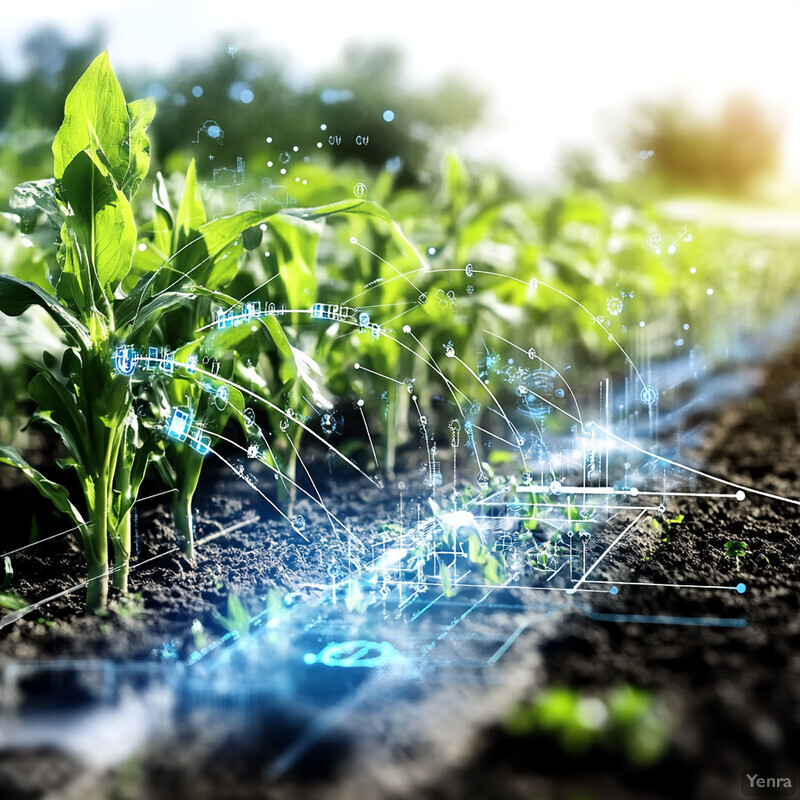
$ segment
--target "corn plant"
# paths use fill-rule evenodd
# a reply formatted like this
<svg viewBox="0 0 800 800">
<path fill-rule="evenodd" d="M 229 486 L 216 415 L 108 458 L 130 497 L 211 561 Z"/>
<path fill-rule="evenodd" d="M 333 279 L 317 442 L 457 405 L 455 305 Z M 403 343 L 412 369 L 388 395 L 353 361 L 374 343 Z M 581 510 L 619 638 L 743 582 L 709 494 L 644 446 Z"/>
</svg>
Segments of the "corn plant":
<svg viewBox="0 0 800 800">
<path fill-rule="evenodd" d="M 246 212 L 200 225 L 199 236 L 184 245 L 181 275 L 195 272 L 191 290 L 175 283 L 171 264 L 160 262 L 151 275 L 142 275 L 132 288 L 126 280 L 132 267 L 138 236 L 131 203 L 149 168 L 149 143 L 146 132 L 156 107 L 149 99 L 127 103 L 105 53 L 91 64 L 66 99 L 64 122 L 53 141 L 54 179 L 29 186 L 28 203 L 47 215 L 58 236 L 47 289 L 16 276 L 0 275 L 0 312 L 16 317 L 33 305 L 42 307 L 59 327 L 65 348 L 60 359 L 45 351 L 38 372 L 29 384 L 29 394 L 38 406 L 33 420 L 51 428 L 60 438 L 67 453 L 57 465 L 76 472 L 83 493 L 80 500 L 28 464 L 19 452 L 10 448 L 0 448 L 0 460 L 21 470 L 41 493 L 75 522 L 88 565 L 87 606 L 97 610 L 105 605 L 108 588 L 109 542 L 114 552 L 113 582 L 122 592 L 127 589 L 131 539 L 130 514 L 149 464 L 164 457 L 163 426 L 158 418 L 142 418 L 133 412 L 134 382 L 113 368 L 120 347 L 148 349 L 155 327 L 170 309 L 191 307 L 199 295 L 230 303 L 234 301 L 203 287 L 221 272 L 234 271 L 241 234 L 264 219 L 260 212 Z M 232 401 L 243 407 L 242 398 L 234 396 Z M 227 342 L 215 342 L 221 350 Z"/>
<path fill-rule="evenodd" d="M 43 495 L 76 523 L 89 569 L 87 603 L 93 609 L 105 605 L 108 582 L 108 546 L 111 541 L 115 555 L 114 585 L 126 589 L 130 541 L 130 512 L 149 461 L 158 454 L 155 441 L 131 412 L 129 387 L 114 379 L 110 366 L 113 351 L 122 333 L 117 315 L 117 289 L 130 268 L 137 237 L 131 202 L 149 167 L 149 143 L 146 130 L 156 110 L 149 99 L 127 103 L 105 53 L 94 61 L 66 99 L 64 122 L 53 140 L 54 181 L 40 183 L 31 198 L 59 230 L 56 256 L 49 274 L 52 292 L 14 276 L 0 275 L 0 311 L 15 317 L 34 304 L 43 308 L 59 326 L 67 346 L 60 360 L 45 351 L 38 373 L 29 384 L 29 393 L 38 406 L 34 419 L 57 432 L 68 454 L 58 465 L 76 471 L 83 493 L 83 508 L 74 503 L 66 488 L 49 480 L 9 447 L 0 451 L 0 460 L 19 468 Z"/>
</svg>

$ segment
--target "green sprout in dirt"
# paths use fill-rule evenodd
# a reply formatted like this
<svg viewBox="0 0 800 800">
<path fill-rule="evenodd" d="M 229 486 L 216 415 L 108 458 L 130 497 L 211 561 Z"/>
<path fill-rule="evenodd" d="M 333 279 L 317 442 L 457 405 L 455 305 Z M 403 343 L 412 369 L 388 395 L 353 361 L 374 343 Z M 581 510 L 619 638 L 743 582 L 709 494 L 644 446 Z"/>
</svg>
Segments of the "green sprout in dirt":
<svg viewBox="0 0 800 800">
<path fill-rule="evenodd" d="M 727 557 L 735 560 L 736 570 L 738 573 L 740 565 L 738 559 L 745 557 L 748 553 L 748 544 L 743 541 L 727 541 L 724 546 L 724 550 Z"/>
<path fill-rule="evenodd" d="M 642 768 L 656 764 L 663 756 L 669 746 L 670 732 L 667 716 L 655 698 L 645 690 L 623 685 L 606 691 L 598 695 L 579 691 L 568 687 L 553 687 L 546 689 L 534 700 L 515 709 L 506 720 L 506 730 L 513 736 L 537 736 L 554 739 L 565 752 L 573 756 L 580 755 L 595 750 L 603 750 L 622 757 L 632 765 Z"/>
</svg>

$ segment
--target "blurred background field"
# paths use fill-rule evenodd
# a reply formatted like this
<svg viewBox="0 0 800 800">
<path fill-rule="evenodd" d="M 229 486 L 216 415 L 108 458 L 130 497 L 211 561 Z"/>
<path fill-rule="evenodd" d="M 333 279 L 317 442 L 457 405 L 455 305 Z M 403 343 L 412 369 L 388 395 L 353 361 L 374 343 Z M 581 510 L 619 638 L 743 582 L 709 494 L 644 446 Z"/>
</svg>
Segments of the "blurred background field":
<svg viewBox="0 0 800 800">
<path fill-rule="evenodd" d="M 25 216 L 27 199 L 13 187 L 52 175 L 50 143 L 62 116 L 65 95 L 94 56 L 106 46 L 128 97 L 150 96 L 156 100 L 150 181 L 159 169 L 176 194 L 193 158 L 209 213 L 223 214 L 273 201 L 305 208 L 357 196 L 380 203 L 432 266 L 463 270 L 468 262 L 520 279 L 516 289 L 444 273 L 431 278 L 428 301 L 402 320 L 429 332 L 429 344 L 449 328 L 454 344 L 479 354 L 484 349 L 482 321 L 504 336 L 523 323 L 538 351 L 581 370 L 588 386 L 596 375 L 622 370 L 607 333 L 620 340 L 638 363 L 686 359 L 697 371 L 729 358 L 788 303 L 797 290 L 799 119 L 784 41 L 790 5 L 763 3 L 754 22 L 750 4 L 514 3 L 412 3 L 391 11 L 360 3 L 303 3 L 284 8 L 247 3 L 144 3 L 118 10 L 85 1 L 64 8 L 47 2 L 5 11 L 0 82 L 0 198 L 6 213 L 0 224 L 0 268 L 46 285 L 50 252 L 30 245 L 47 243 L 46 225 L 20 236 L 13 215 Z M 265 301 L 322 301 L 392 274 L 381 262 L 346 245 L 353 235 L 402 272 L 415 267 L 414 257 L 381 221 L 352 218 L 326 225 L 297 285 L 271 284 Z M 15 414 L 27 381 L 26 355 L 37 356 L 53 331 L 44 317 L 32 328 L 4 318 L 0 348 L 3 383 L 2 441 L 20 440 Z M 230 291 L 241 297 L 275 272 L 281 257 L 268 236 L 248 255 Z M 583 303 L 596 317 L 594 324 L 557 297 L 534 303 L 527 281 L 535 275 Z M 345 394 L 350 387 L 338 370 L 346 356 L 316 346 L 332 392 Z M 402 360 L 403 354 L 384 341 L 358 344 L 364 358 Z M 375 306 L 401 300 L 388 282 L 370 295 Z M 449 291 L 459 295 L 456 317 L 441 314 L 441 300 Z M 137 219 L 153 218 L 149 190 L 139 193 Z M 751 35 L 755 24 L 770 36 Z"/>
</svg>

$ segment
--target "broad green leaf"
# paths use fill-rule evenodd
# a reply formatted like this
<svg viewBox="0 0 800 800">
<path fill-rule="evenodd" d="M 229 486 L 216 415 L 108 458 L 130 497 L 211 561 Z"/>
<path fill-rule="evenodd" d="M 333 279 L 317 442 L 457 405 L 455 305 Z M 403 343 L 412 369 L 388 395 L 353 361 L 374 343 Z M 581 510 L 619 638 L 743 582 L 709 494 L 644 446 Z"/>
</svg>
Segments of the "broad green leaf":
<svg viewBox="0 0 800 800">
<path fill-rule="evenodd" d="M 56 179 L 60 179 L 78 153 L 90 148 L 100 150 L 96 154 L 102 163 L 106 164 L 118 187 L 122 187 L 128 174 L 130 163 L 130 120 L 123 92 L 111 67 L 107 52 L 103 52 L 96 58 L 77 82 L 66 99 L 64 120 L 53 141 L 54 171 Z"/>
<path fill-rule="evenodd" d="M 86 154 L 82 152 L 77 154 L 64 171 L 61 183 L 61 194 L 73 212 L 66 222 L 68 229 L 75 234 L 85 256 L 93 266 L 95 275 L 102 288 L 115 286 L 130 270 L 136 242 L 136 228 L 129 202 L 116 187 L 107 174 Z"/>
<path fill-rule="evenodd" d="M 142 181 L 146 177 L 150 164 L 150 143 L 146 132 L 154 117 L 156 110 L 155 102 L 151 99 L 140 99 L 128 103 L 127 108 L 129 124 L 128 145 L 128 166 L 127 171 L 120 187 L 122 191 L 129 200 L 133 198 Z"/>
<path fill-rule="evenodd" d="M 50 500 L 58 510 L 69 515 L 76 524 L 80 526 L 84 522 L 80 513 L 70 501 L 67 489 L 59 484 L 53 482 L 48 479 L 37 470 L 29 465 L 19 452 L 13 448 L 0 446 L 0 462 L 16 467 L 26 476 L 42 496 Z"/>
<path fill-rule="evenodd" d="M 29 234 L 34 231 L 40 215 L 44 212 L 57 238 L 63 222 L 63 217 L 55 196 L 55 179 L 42 180 L 25 182 L 16 186 L 9 202 L 10 208 L 19 215 L 20 221 L 19 226 L 22 233 Z"/>
<path fill-rule="evenodd" d="M 262 224 L 274 214 L 278 207 L 277 202 L 266 210 L 258 211 L 248 210 L 226 217 L 222 217 L 203 224 L 198 231 L 198 235 L 182 252 L 175 260 L 178 271 L 188 276 L 194 284 L 199 284 L 209 289 L 217 289 L 224 286 L 235 276 L 238 269 L 238 258 L 242 251 L 242 234 L 250 228 Z"/>
<path fill-rule="evenodd" d="M 308 308 L 315 301 L 317 294 L 316 250 L 319 239 L 320 231 L 319 226 L 282 215 L 276 215 L 271 222 L 271 230 L 275 244 L 275 249 L 280 271 L 290 307 L 295 310 Z"/>
<path fill-rule="evenodd" d="M 422 265 L 426 266 L 425 260 L 413 244 L 406 236 L 390 214 L 378 204 L 371 201 L 352 199 L 311 208 L 283 210 L 279 217 L 297 217 L 309 221 L 327 217 L 342 213 L 367 216 L 381 220 L 389 224 L 395 237 L 402 241 Z"/>
<path fill-rule="evenodd" d="M 18 316 L 32 305 L 37 305 L 43 308 L 53 319 L 61 329 L 85 348 L 90 348 L 92 344 L 88 328 L 77 318 L 59 303 L 57 299 L 36 285 L 11 276 L 0 274 L 0 311 L 10 316 Z"/>
<path fill-rule="evenodd" d="M 146 340 L 159 320 L 166 312 L 179 306 L 186 308 L 192 303 L 197 301 L 194 294 L 183 292 L 164 292 L 157 295 L 142 305 L 138 312 L 128 335 L 128 341 L 132 342 L 140 340 Z"/>
<path fill-rule="evenodd" d="M 76 397 L 63 385 L 51 375 L 39 372 L 28 384 L 29 395 L 39 407 L 39 417 L 58 432 L 71 455 L 86 469 L 91 471 L 96 467 L 87 448 L 89 441 L 89 424 L 78 406 Z"/>
</svg>

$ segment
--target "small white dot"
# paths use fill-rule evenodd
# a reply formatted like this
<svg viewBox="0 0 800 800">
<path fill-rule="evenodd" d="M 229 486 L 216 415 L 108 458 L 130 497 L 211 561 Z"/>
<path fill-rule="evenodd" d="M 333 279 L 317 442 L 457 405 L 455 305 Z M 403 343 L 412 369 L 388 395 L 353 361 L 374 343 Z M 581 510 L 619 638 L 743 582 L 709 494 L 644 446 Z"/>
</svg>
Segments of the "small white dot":
<svg viewBox="0 0 800 800">
<path fill-rule="evenodd" d="M 357 362 L 355 363 L 354 364 L 354 369 L 358 369 L 360 368 L 360 364 Z"/>
<path fill-rule="evenodd" d="M 318 147 L 316 148 L 321 148 L 323 147 L 323 143 L 321 142 L 317 142 L 316 146 Z"/>
<path fill-rule="evenodd" d="M 295 180 L 295 182 L 300 182 L 300 178 L 298 177 L 296 177 Z"/>
<path fill-rule="evenodd" d="M 707 295 L 711 296 L 712 294 L 713 296 L 714 292 L 713 288 L 708 287 L 706 291 Z"/>
<path fill-rule="evenodd" d="M 273 140 L 272 137 L 266 137 L 266 142 L 268 143 L 272 143 Z"/>
<path fill-rule="evenodd" d="M 320 130 L 324 131 L 327 129 L 327 125 L 325 124 L 321 124 L 320 126 Z"/>
<path fill-rule="evenodd" d="M 250 327 L 252 332 L 256 332 L 258 330 L 258 326 L 254 325 Z"/>
<path fill-rule="evenodd" d="M 363 399 L 359 399 L 357 402 L 357 404 L 359 407 L 363 407 L 364 403 Z"/>
<path fill-rule="evenodd" d="M 696 273 L 696 269 L 695 267 L 691 267 L 689 271 L 690 271 L 691 274 L 695 274 Z"/>
<path fill-rule="evenodd" d="M 350 239 L 350 243 L 353 244 L 357 244 L 357 240 L 356 237 L 351 237 Z"/>
<path fill-rule="evenodd" d="M 403 330 L 404 333 L 408 334 L 411 332 L 411 328 L 409 325 L 405 325 L 402 330 Z"/>
<path fill-rule="evenodd" d="M 646 324 L 643 320 L 639 322 L 639 326 L 642 328 L 645 327 Z"/>
<path fill-rule="evenodd" d="M 297 145 L 293 146 L 293 152 L 297 152 L 299 151 L 299 147 Z"/>
<path fill-rule="evenodd" d="M 412 399 L 415 403 L 417 401 L 417 397 L 416 395 L 412 395 Z"/>
<path fill-rule="evenodd" d="M 260 230 L 265 231 L 267 230 L 267 226 L 266 223 L 263 223 L 259 225 L 260 229 Z"/>
<path fill-rule="evenodd" d="M 307 180 L 303 179 L 305 180 L 302 180 L 302 185 L 307 185 Z"/>
<path fill-rule="evenodd" d="M 284 168 L 283 167 L 280 171 L 281 174 L 284 175 L 286 174 L 286 169 Z"/>
<path fill-rule="evenodd" d="M 267 164 L 268 167 L 272 167 L 273 166 L 273 162 L 272 161 L 268 161 Z"/>
<path fill-rule="evenodd" d="M 143 242 L 138 245 L 138 250 L 141 252 L 145 251 L 147 247 L 146 243 L 144 242 Z"/>
<path fill-rule="evenodd" d="M 743 501 L 745 498 L 745 492 L 740 490 L 738 491 L 737 491 L 735 496 L 738 501 Z"/>
<path fill-rule="evenodd" d="M 265 251 L 264 255 L 267 257 L 271 256 L 270 255 L 270 251 Z"/>
</svg>

